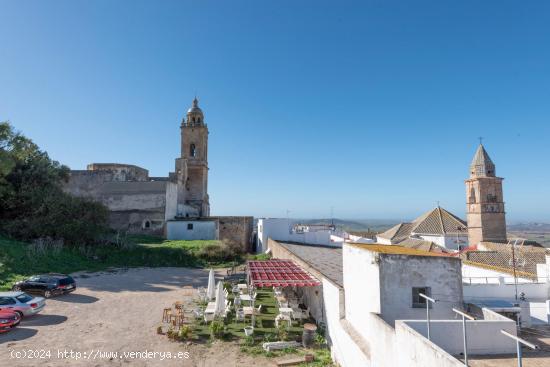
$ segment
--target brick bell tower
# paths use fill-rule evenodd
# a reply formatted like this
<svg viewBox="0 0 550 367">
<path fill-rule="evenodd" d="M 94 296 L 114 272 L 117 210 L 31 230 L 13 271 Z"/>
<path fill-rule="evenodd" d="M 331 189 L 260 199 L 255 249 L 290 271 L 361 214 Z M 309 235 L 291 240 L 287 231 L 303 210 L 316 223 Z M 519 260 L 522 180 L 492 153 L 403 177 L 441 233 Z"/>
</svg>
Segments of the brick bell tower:
<svg viewBox="0 0 550 367">
<path fill-rule="evenodd" d="M 505 214 L 502 185 L 503 178 L 496 177 L 495 166 L 481 142 L 472 161 L 470 167 L 470 177 L 465 181 L 466 187 L 467 209 L 467 218 L 469 241 L 469 245 L 477 245 L 480 241 L 500 242 L 507 243 Z"/>
<path fill-rule="evenodd" d="M 210 215 L 210 208 L 208 192 L 208 128 L 204 121 L 203 111 L 199 108 L 196 96 L 187 112 L 187 120 L 183 119 L 181 126 L 181 158 L 176 159 L 176 171 L 178 179 L 178 216 L 195 216 L 206 217 Z"/>
</svg>

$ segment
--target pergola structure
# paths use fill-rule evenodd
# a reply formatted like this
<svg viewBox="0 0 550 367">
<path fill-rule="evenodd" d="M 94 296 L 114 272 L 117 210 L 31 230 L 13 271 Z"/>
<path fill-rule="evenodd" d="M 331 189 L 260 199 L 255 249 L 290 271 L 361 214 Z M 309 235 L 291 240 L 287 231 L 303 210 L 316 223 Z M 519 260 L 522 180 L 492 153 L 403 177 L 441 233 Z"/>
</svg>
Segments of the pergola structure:
<svg viewBox="0 0 550 367">
<path fill-rule="evenodd" d="M 319 281 L 291 260 L 281 259 L 273 259 L 261 261 L 248 261 L 247 266 L 247 270 L 248 282 L 251 287 L 288 287 L 292 286 L 301 287 L 309 287 L 322 285 Z"/>
<path fill-rule="evenodd" d="M 269 260 L 247 261 L 247 281 L 250 289 L 261 287 L 309 287 L 320 286 L 321 282 L 315 278 L 291 260 L 283 259 L 271 259 Z M 254 325 L 254 310 L 252 316 L 252 325 Z M 254 297 L 252 300 L 252 308 L 254 309 Z"/>
</svg>

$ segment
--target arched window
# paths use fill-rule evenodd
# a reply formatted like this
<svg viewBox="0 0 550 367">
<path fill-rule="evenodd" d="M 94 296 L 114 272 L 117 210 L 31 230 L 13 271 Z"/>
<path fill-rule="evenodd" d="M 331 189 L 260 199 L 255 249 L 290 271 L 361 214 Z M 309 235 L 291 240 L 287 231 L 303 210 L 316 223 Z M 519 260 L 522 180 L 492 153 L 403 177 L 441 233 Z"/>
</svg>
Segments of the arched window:
<svg viewBox="0 0 550 367">
<path fill-rule="evenodd" d="M 196 148 L 195 144 L 191 144 L 190 147 L 190 156 L 192 157 L 196 157 Z"/>
</svg>

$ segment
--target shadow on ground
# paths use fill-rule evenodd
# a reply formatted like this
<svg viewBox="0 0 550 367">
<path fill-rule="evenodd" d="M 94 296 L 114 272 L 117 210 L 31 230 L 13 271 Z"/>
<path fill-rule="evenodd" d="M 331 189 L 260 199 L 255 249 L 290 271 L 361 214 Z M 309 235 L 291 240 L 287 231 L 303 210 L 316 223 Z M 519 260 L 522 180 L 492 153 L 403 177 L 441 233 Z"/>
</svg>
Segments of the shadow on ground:
<svg viewBox="0 0 550 367">
<path fill-rule="evenodd" d="M 88 304 L 96 302 L 99 300 L 98 298 L 91 296 L 80 294 L 71 293 L 66 295 L 60 296 L 54 299 L 57 301 L 65 302 L 76 303 Z"/>
<path fill-rule="evenodd" d="M 0 334 L 0 344 L 8 342 L 21 341 L 32 337 L 37 334 L 37 330 L 29 328 L 20 327 L 19 326 L 6 333 Z"/>
<path fill-rule="evenodd" d="M 21 326 L 42 326 L 55 325 L 60 324 L 64 322 L 68 319 L 66 316 L 58 315 L 39 314 L 29 317 L 25 317 L 21 322 Z"/>
</svg>

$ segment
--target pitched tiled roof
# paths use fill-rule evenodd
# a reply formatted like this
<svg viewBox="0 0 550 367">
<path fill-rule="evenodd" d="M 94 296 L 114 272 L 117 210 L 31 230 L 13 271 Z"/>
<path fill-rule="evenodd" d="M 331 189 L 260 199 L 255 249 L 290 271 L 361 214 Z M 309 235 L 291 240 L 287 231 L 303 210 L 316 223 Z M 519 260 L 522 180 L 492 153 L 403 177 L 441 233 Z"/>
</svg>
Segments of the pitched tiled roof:
<svg viewBox="0 0 550 367">
<path fill-rule="evenodd" d="M 410 232 L 417 234 L 430 235 L 463 235 L 467 234 L 467 223 L 439 206 L 438 207 L 418 218 L 413 223 L 413 227 Z"/>
<path fill-rule="evenodd" d="M 397 242 L 401 241 L 409 237 L 413 223 L 400 223 L 382 233 L 377 235 L 382 238 L 390 240 Z"/>
<path fill-rule="evenodd" d="M 531 246 L 515 246 L 512 254 L 512 244 L 485 242 L 481 242 L 486 251 L 468 251 L 459 256 L 464 260 L 475 262 L 480 264 L 507 269 L 513 271 L 514 267 L 514 260 L 516 264 L 516 270 L 531 274 L 536 277 L 537 271 L 537 264 L 544 264 L 546 261 L 546 254 L 550 255 L 550 251 L 543 248 Z"/>
<path fill-rule="evenodd" d="M 400 246 L 420 250 L 424 251 L 440 253 L 449 253 L 450 251 L 438 245 L 431 241 L 424 240 L 415 238 L 408 238 L 398 243 Z"/>
<path fill-rule="evenodd" d="M 484 263 L 475 262 L 468 260 L 463 260 L 463 263 L 468 265 L 499 272 L 504 273 L 511 275 L 515 275 L 512 267 L 507 267 L 492 265 Z M 515 273 L 517 277 L 536 278 L 536 274 L 519 270 L 517 266 Z"/>
<path fill-rule="evenodd" d="M 401 223 L 378 235 L 380 237 L 398 243 L 410 237 L 411 233 L 423 235 L 433 235 L 437 236 L 446 235 L 467 235 L 467 224 L 461 219 L 439 206 L 415 219 L 412 223 Z"/>
</svg>

